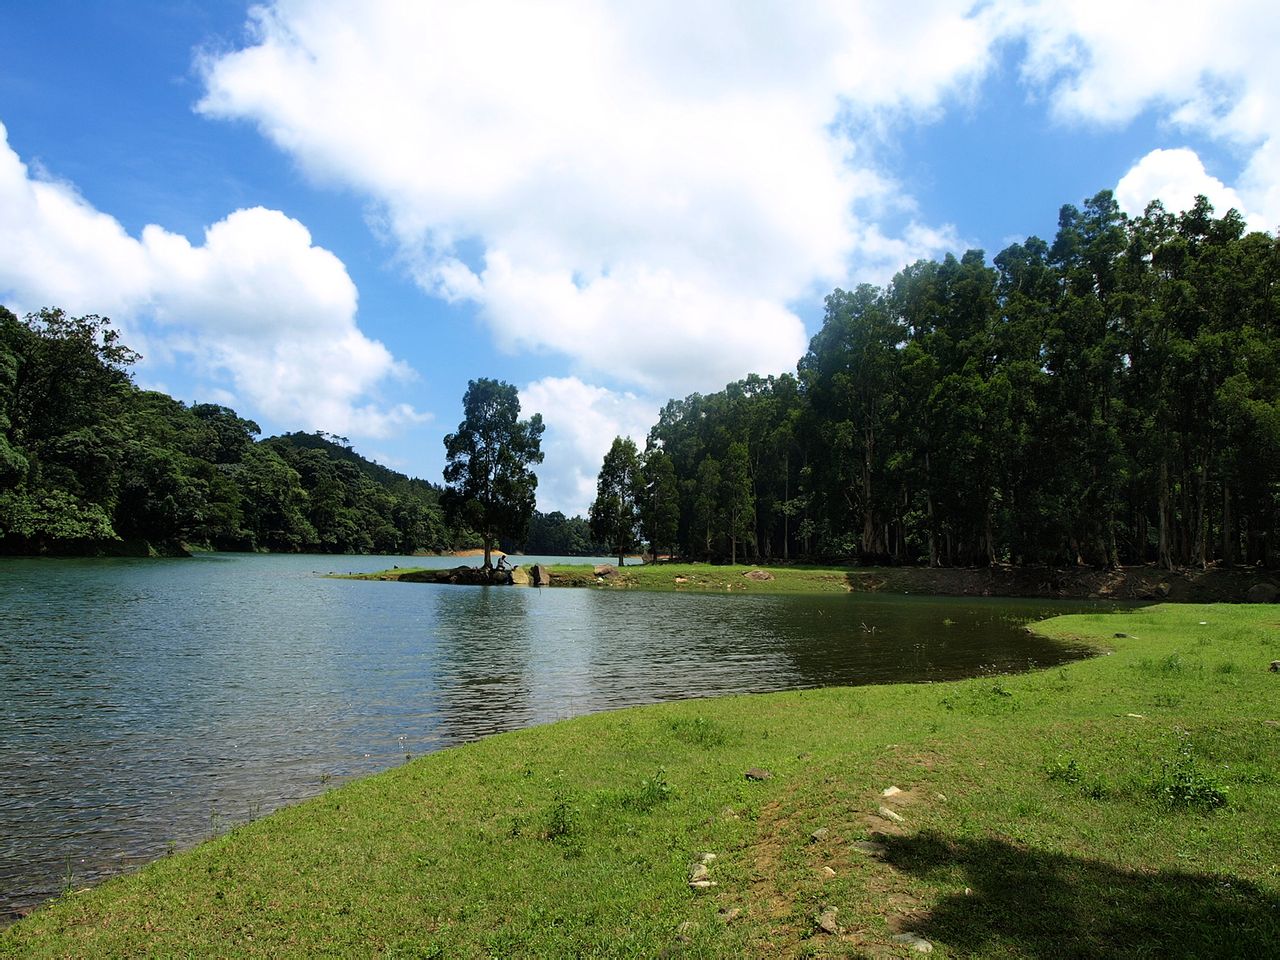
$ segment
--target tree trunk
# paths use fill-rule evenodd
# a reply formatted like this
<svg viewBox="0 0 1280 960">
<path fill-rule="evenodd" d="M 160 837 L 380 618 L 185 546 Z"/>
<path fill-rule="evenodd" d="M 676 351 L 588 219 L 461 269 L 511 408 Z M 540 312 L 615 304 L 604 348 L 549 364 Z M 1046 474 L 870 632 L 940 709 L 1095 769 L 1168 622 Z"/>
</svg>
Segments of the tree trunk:
<svg viewBox="0 0 1280 960">
<path fill-rule="evenodd" d="M 484 554 L 483 569 L 488 570 L 492 569 L 491 557 L 492 539 L 488 534 L 483 536 Z"/>
<path fill-rule="evenodd" d="M 865 555 L 876 554 L 876 529 L 872 499 L 872 466 L 874 450 L 874 431 L 866 430 L 864 436 L 864 453 L 862 475 L 863 524 L 862 539 L 862 550 Z"/>
<path fill-rule="evenodd" d="M 1160 463 L 1158 499 L 1159 527 L 1158 560 L 1159 566 L 1166 570 L 1172 571 L 1174 567 L 1170 539 L 1170 511 L 1167 462 L 1163 458 Z"/>
<path fill-rule="evenodd" d="M 1231 508 L 1232 502 L 1230 482 L 1224 481 L 1223 486 L 1222 550 L 1221 559 L 1224 566 L 1233 566 L 1235 550 L 1235 534 Z"/>
<path fill-rule="evenodd" d="M 930 568 L 936 568 L 940 566 L 935 531 L 935 513 L 930 481 L 930 458 L 927 450 L 924 457 L 927 517 L 929 562 Z"/>
<path fill-rule="evenodd" d="M 784 456 L 784 499 L 783 522 L 783 547 L 784 561 L 789 560 L 789 515 L 788 510 L 790 505 L 789 488 L 789 450 Z"/>
<path fill-rule="evenodd" d="M 986 505 L 985 520 L 985 535 L 988 566 L 993 568 L 996 564 L 996 555 L 994 542 L 993 529 L 992 506 L 989 498 Z"/>
<path fill-rule="evenodd" d="M 1207 529 L 1208 521 L 1206 505 L 1207 493 L 1207 466 L 1201 462 L 1198 468 L 1196 495 L 1194 544 L 1193 549 L 1193 555 L 1203 570 L 1207 567 Z"/>
</svg>

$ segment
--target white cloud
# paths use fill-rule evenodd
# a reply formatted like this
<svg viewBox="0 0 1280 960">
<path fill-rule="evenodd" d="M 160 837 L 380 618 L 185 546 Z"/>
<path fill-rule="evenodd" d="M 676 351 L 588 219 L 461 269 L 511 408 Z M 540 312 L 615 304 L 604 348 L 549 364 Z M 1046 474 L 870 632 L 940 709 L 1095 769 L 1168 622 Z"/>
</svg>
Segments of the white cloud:
<svg viewBox="0 0 1280 960">
<path fill-rule="evenodd" d="M 1196 152 L 1188 148 L 1158 149 L 1150 152 L 1131 168 L 1117 184 L 1115 191 L 1117 201 L 1122 209 L 1131 215 L 1140 215 L 1151 200 L 1159 199 L 1170 213 L 1179 213 L 1192 208 L 1197 195 L 1205 195 L 1214 206 L 1217 214 L 1222 215 L 1232 208 L 1245 212 L 1241 200 L 1236 191 L 1208 173 Z"/>
<path fill-rule="evenodd" d="M 476 302 L 500 346 L 566 355 L 579 373 L 669 394 L 715 388 L 750 371 L 770 373 L 791 367 L 804 348 L 804 326 L 787 305 L 822 292 L 899 244 L 914 247 L 933 228 L 912 222 L 903 238 L 887 237 L 872 221 L 899 191 L 869 154 L 885 116 L 929 116 L 980 78 L 990 59 L 991 32 L 967 0 L 789 5 L 634 3 L 574 0 L 536 4 L 282 0 L 254 12 L 254 44 L 204 61 L 207 93 L 199 108 L 212 117 L 249 119 L 317 181 L 356 189 L 378 204 L 378 220 L 423 288 L 436 295 Z"/>
<path fill-rule="evenodd" d="M 542 414 L 546 427 L 542 448 L 545 456 L 544 463 L 539 469 L 538 509 L 544 512 L 560 511 L 568 515 L 585 515 L 596 492 L 596 479 L 604 456 L 616 436 L 630 437 L 643 450 L 649 429 L 656 420 L 660 404 L 654 400 L 585 383 L 576 377 L 546 377 L 520 389 L 522 415 Z"/>
<path fill-rule="evenodd" d="M 1150 109 L 1172 126 L 1227 144 L 1244 158 L 1244 168 L 1235 189 L 1258 223 L 1272 225 L 1280 222 L 1280 60 L 1274 53 L 1280 44 L 1280 21 L 1270 0 L 1220 0 L 1216 2 L 1148 0 L 1120 3 L 1101 0 L 1009 0 L 994 11 L 1002 29 L 1028 41 L 1024 72 L 1030 82 L 1048 91 L 1054 111 L 1061 119 L 1120 126 Z"/>
<path fill-rule="evenodd" d="M 423 417 L 406 404 L 384 406 L 371 400 L 382 381 L 410 373 L 381 343 L 367 338 L 356 325 L 357 291 L 338 257 L 314 245 L 305 226 L 279 212 L 257 208 L 236 211 L 207 229 L 201 246 L 152 224 L 135 240 L 114 218 L 93 208 L 69 185 L 33 175 L 7 143 L 7 130 L 0 124 L 0 296 L 21 311 L 57 304 L 74 313 L 96 312 L 111 315 L 125 331 L 125 341 L 156 358 L 187 357 L 215 388 L 229 380 L 242 413 L 265 417 L 287 427 L 315 428 L 364 436 L 379 436 Z"/>
</svg>

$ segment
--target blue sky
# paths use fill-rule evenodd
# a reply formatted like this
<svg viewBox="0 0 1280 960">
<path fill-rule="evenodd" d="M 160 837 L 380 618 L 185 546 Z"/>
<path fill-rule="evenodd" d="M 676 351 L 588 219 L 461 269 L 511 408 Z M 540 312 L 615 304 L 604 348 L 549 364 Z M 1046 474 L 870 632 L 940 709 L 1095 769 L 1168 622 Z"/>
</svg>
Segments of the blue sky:
<svg viewBox="0 0 1280 960">
<path fill-rule="evenodd" d="M 468 378 L 508 379 L 548 422 L 539 507 L 585 511 L 600 458 L 616 432 L 642 437 L 667 397 L 716 390 L 732 378 L 791 370 L 820 322 L 822 297 L 836 285 L 885 281 L 906 262 L 980 246 L 990 255 L 1031 233 L 1051 238 L 1059 206 L 1110 188 L 1133 211 L 1154 197 L 1182 210 L 1199 191 L 1265 230 L 1280 221 L 1280 69 L 1276 65 L 1277 19 L 1263 3 L 938 2 L 785 5 L 565 2 L 456 4 L 287 0 L 260 8 L 224 1 L 0 4 L 0 301 L 21 312 L 47 305 L 111 315 L 145 357 L 135 379 L 186 400 L 226 402 L 270 431 L 322 429 L 350 437 L 357 450 L 405 471 L 439 481 L 443 434 L 455 428 Z"/>
</svg>

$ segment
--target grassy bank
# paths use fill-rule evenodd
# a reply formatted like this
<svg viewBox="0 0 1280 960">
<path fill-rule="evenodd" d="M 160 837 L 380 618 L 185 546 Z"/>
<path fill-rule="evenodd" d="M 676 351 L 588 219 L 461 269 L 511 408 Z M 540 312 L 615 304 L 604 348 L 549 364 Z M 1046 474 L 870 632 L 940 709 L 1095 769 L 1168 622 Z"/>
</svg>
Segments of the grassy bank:
<svg viewBox="0 0 1280 960">
<path fill-rule="evenodd" d="M 1062 617 L 1037 627 L 1051 636 L 1087 638 L 1110 654 L 1042 673 L 938 684 L 845 688 L 669 704 L 583 718 L 487 739 L 350 784 L 89 892 L 69 895 L 0 934 L 0 956 L 173 954 L 462 956 L 911 956 L 907 935 L 931 941 L 935 956 L 1263 956 L 1280 944 L 1280 676 L 1266 669 L 1280 654 L 1280 606 L 1165 606 L 1108 614 Z M 708 888 L 690 888 L 691 866 L 706 853 Z"/>
<path fill-rule="evenodd" d="M 703 563 L 663 563 L 645 566 L 627 566 L 606 577 L 596 577 L 588 565 L 552 565 L 552 586 L 593 587 L 604 589 L 639 589 L 669 592 L 795 593 L 874 592 L 921 595 L 1087 598 L 1189 602 L 1236 602 L 1250 599 L 1250 589 L 1265 584 L 1275 585 L 1280 576 L 1247 568 L 1219 568 L 1167 571 L 1150 565 L 1111 569 L 1010 567 L 981 568 L 867 567 L 801 565 L 797 564 L 763 567 L 715 565 Z M 418 582 L 449 582 L 449 571 L 433 568 L 398 568 L 371 573 L 347 575 L 353 579 Z"/>
</svg>

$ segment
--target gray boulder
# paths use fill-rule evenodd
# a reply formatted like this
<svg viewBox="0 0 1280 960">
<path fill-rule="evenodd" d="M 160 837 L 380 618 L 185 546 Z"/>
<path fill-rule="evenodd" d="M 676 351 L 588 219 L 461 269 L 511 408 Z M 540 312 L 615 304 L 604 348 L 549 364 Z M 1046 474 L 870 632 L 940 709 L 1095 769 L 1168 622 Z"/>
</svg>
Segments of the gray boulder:
<svg viewBox="0 0 1280 960">
<path fill-rule="evenodd" d="M 1255 584 L 1247 591 L 1246 600 L 1250 603 L 1273 604 L 1280 600 L 1280 587 L 1272 583 L 1263 581 Z"/>
</svg>

